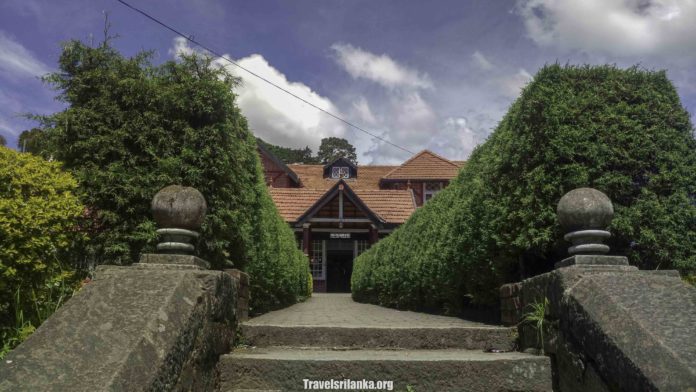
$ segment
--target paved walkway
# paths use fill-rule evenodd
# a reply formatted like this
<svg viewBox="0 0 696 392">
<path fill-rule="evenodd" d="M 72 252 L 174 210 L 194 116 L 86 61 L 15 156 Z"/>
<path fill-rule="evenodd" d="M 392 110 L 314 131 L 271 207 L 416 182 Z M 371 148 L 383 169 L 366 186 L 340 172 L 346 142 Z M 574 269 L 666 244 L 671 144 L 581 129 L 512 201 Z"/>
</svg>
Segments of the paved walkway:
<svg viewBox="0 0 696 392">
<path fill-rule="evenodd" d="M 314 293 L 312 297 L 303 302 L 278 311 L 273 311 L 247 321 L 246 325 L 287 326 L 369 327 L 410 328 L 436 328 L 459 327 L 500 327 L 464 320 L 459 318 L 433 315 L 408 311 L 401 311 L 374 305 L 358 303 L 352 300 L 350 294 L 336 294 Z"/>
</svg>

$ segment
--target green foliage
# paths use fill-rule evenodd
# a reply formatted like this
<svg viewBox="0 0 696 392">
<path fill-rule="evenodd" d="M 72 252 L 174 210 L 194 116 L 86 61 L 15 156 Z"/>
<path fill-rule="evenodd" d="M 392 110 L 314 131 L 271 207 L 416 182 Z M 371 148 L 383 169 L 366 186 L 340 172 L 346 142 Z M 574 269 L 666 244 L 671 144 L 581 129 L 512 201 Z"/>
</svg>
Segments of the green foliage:
<svg viewBox="0 0 696 392">
<path fill-rule="evenodd" d="M 540 345 L 541 353 L 545 354 L 544 341 L 544 329 L 546 326 L 546 315 L 549 304 L 548 298 L 545 297 L 543 301 L 529 304 L 530 311 L 524 314 L 522 322 L 530 325 L 537 331 L 538 341 Z"/>
<path fill-rule="evenodd" d="M 97 47 L 90 47 L 78 41 L 65 43 L 59 62 L 59 70 L 44 79 L 59 91 L 59 98 L 70 105 L 66 110 L 41 118 L 45 135 L 40 142 L 47 147 L 43 153 L 63 162 L 79 181 L 81 197 L 94 218 L 89 254 L 100 263 L 128 264 L 137 261 L 140 253 L 152 251 L 156 238 L 154 222 L 150 218 L 150 202 L 155 193 L 166 185 L 175 184 L 196 187 L 207 199 L 208 213 L 201 229 L 201 240 L 197 247 L 199 255 L 218 269 L 231 264 L 250 273 L 252 284 L 252 307 L 260 311 L 291 303 L 304 294 L 305 275 L 299 276 L 301 268 L 308 274 L 308 264 L 294 242 L 293 234 L 274 209 L 264 184 L 255 139 L 248 129 L 246 120 L 236 105 L 233 89 L 238 82 L 222 68 L 214 66 L 209 58 L 187 56 L 154 67 L 149 61 L 152 54 L 145 52 L 126 59 L 106 42 Z"/>
<path fill-rule="evenodd" d="M 0 334 L 2 338 L 2 352 L 8 351 L 23 340 L 62 304 L 64 298 L 71 295 L 78 279 L 73 266 L 65 262 L 73 260 L 77 249 L 85 238 L 80 229 L 80 221 L 84 208 L 74 193 L 78 185 L 71 175 L 62 171 L 60 165 L 29 154 L 23 154 L 0 146 Z"/>
<path fill-rule="evenodd" d="M 45 148 L 43 145 L 44 137 L 42 129 L 38 128 L 33 128 L 30 130 L 26 130 L 21 133 L 18 139 L 17 147 L 20 151 L 25 152 L 36 154 L 40 154 Z"/>
<path fill-rule="evenodd" d="M 300 163 L 307 164 L 316 164 L 320 163 L 318 157 L 313 156 L 312 150 L 307 146 L 303 149 L 295 149 L 271 144 L 266 142 L 259 138 L 257 138 L 257 142 L 262 145 L 274 155 L 286 164 Z"/>
<path fill-rule="evenodd" d="M 330 137 L 328 138 L 322 138 L 317 157 L 322 164 L 328 164 L 341 157 L 345 158 L 356 164 L 357 164 L 357 157 L 355 147 L 350 144 L 345 138 Z"/>
<path fill-rule="evenodd" d="M 696 274 L 689 274 L 691 275 L 682 276 L 682 280 L 692 285 L 696 286 Z"/>
<path fill-rule="evenodd" d="M 261 193 L 261 214 L 258 224 L 258 230 L 260 244 L 256 261 L 247 265 L 246 272 L 249 273 L 252 301 L 249 313 L 258 314 L 273 309 L 290 305 L 298 300 L 311 295 L 311 275 L 308 269 L 309 264 L 307 258 L 298 248 L 293 234 L 284 220 L 280 216 L 263 183 L 260 183 Z"/>
<path fill-rule="evenodd" d="M 501 284 L 552 269 L 554 263 L 566 256 L 568 246 L 556 221 L 555 208 L 561 196 L 574 188 L 588 186 L 601 190 L 612 199 L 615 209 L 610 245 L 614 254 L 627 255 L 631 263 L 645 269 L 677 268 L 685 274 L 696 270 L 696 142 L 688 114 L 681 105 L 676 91 L 664 73 L 631 68 L 622 70 L 612 66 L 567 66 L 552 65 L 542 68 L 516 101 L 488 140 L 475 150 L 455 181 L 420 209 L 403 225 L 356 260 L 352 281 L 353 297 L 359 300 L 402 308 L 423 309 L 457 314 L 468 302 L 487 304 L 497 302 L 497 289 Z"/>
</svg>

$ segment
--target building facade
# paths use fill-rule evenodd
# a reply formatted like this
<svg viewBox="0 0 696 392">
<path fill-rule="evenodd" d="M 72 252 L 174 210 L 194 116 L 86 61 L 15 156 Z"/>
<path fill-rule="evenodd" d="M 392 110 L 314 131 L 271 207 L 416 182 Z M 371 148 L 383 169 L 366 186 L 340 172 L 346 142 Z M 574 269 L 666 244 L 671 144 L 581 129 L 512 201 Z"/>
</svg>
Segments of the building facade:
<svg viewBox="0 0 696 392">
<path fill-rule="evenodd" d="M 414 211 L 447 186 L 457 174 L 463 162 L 451 161 L 425 150 L 398 166 L 356 165 L 343 157 L 327 165 L 285 164 L 263 147 L 259 147 L 266 180 L 273 200 L 281 215 L 295 231 L 298 244 L 309 257 L 315 292 L 349 292 L 353 261 L 356 257 L 407 220 Z"/>
</svg>

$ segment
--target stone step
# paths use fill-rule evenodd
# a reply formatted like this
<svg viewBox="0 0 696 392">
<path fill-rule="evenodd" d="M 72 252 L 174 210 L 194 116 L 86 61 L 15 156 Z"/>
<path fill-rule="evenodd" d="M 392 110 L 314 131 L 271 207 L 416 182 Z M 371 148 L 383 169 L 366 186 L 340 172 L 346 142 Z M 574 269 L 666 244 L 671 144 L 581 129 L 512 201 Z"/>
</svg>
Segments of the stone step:
<svg viewBox="0 0 696 392">
<path fill-rule="evenodd" d="M 410 386 L 413 391 L 552 391 L 550 358 L 543 356 L 535 356 L 517 352 L 499 353 L 488 353 L 477 350 L 447 349 L 435 350 L 341 350 L 276 348 L 252 348 L 238 349 L 229 354 L 221 356 L 218 365 L 220 376 L 220 391 L 232 391 L 245 388 L 249 389 L 295 391 L 305 391 L 305 380 L 316 381 L 392 381 L 394 391 L 404 391 Z"/>
<path fill-rule="evenodd" d="M 476 350 L 497 349 L 511 352 L 515 347 L 516 329 L 512 328 L 492 326 L 456 327 L 418 327 L 412 328 L 366 327 L 308 326 L 292 326 L 258 325 L 245 323 L 241 326 L 245 344 L 258 347 L 284 346 L 301 347 L 346 348 L 363 348 L 436 349 L 455 348 Z"/>
</svg>

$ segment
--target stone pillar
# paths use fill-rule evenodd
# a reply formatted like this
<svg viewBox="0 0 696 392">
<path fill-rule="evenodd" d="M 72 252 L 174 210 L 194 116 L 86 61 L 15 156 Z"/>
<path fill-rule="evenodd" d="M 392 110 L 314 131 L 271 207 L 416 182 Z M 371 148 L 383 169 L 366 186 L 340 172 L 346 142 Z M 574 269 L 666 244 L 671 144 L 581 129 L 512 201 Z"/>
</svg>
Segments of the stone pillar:
<svg viewBox="0 0 696 392">
<path fill-rule="evenodd" d="M 569 257 L 557 263 L 555 270 L 523 280 L 520 294 L 521 306 L 536 317 L 518 325 L 520 349 L 550 354 L 556 390 L 564 392 L 597 391 L 687 391 L 696 386 L 696 362 L 692 354 L 696 348 L 693 337 L 696 320 L 696 289 L 681 280 L 678 271 L 658 270 L 641 270 L 629 265 L 626 257 L 606 255 L 611 250 L 602 242 L 611 235 L 608 231 L 613 215 L 613 207 L 608 197 L 599 191 L 587 187 L 570 191 L 560 199 L 557 209 L 558 220 L 570 244 Z M 506 294 L 501 287 L 501 297 L 512 294 L 512 289 Z"/>
<path fill-rule="evenodd" d="M 202 194 L 194 188 L 176 185 L 172 185 L 164 188 L 157 193 L 152 200 L 151 207 L 154 219 L 159 227 L 157 232 L 161 239 L 157 246 L 158 254 L 143 254 L 140 259 L 140 264 L 166 264 L 186 266 L 193 266 L 204 269 L 210 268 L 208 262 L 193 255 L 195 251 L 195 242 L 199 236 L 198 232 L 205 216 L 207 209 L 207 204 Z"/>
<path fill-rule="evenodd" d="M 620 256 L 609 256 L 605 255 L 611 249 L 602 242 L 612 235 L 606 230 L 612 222 L 614 212 L 611 200 L 604 193 L 592 188 L 579 188 L 566 193 L 559 202 L 557 208 L 557 216 L 562 229 L 567 233 L 563 238 L 573 244 L 567 250 L 571 256 L 555 264 L 555 268 L 559 268 L 574 265 L 628 265 L 628 257 Z"/>
<path fill-rule="evenodd" d="M 305 255 L 310 256 L 311 248 L 311 227 L 309 223 L 305 223 L 304 225 L 303 223 L 303 251 Z"/>
</svg>

